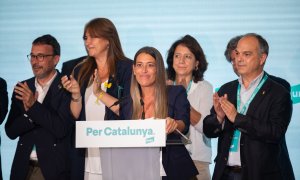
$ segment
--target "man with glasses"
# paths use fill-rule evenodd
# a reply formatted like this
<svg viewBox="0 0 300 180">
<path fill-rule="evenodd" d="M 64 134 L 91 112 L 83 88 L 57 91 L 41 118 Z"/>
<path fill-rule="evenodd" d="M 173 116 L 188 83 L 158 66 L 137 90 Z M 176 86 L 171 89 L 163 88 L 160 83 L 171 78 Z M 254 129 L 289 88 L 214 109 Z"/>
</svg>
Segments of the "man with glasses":
<svg viewBox="0 0 300 180">
<path fill-rule="evenodd" d="M 33 40 L 31 53 L 27 56 L 31 65 L 34 77 L 17 83 L 14 89 L 11 107 L 5 127 L 6 132 L 8 137 L 12 139 L 19 138 L 16 151 L 11 170 L 10 180 L 15 180 L 24 179 L 28 180 L 57 179 L 57 180 L 68 179 L 69 175 L 69 162 L 68 158 L 69 136 L 73 120 L 69 109 L 70 99 L 70 95 L 64 90 L 60 84 L 61 75 L 55 68 L 59 61 L 60 57 L 60 46 L 56 39 L 50 35 L 45 35 Z"/>
</svg>

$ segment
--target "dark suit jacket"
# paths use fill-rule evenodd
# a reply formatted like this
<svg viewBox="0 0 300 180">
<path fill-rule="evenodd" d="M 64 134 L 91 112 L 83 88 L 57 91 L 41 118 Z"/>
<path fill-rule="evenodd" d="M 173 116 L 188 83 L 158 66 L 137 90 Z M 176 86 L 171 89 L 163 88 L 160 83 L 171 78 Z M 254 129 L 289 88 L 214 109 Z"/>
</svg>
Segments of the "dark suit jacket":
<svg viewBox="0 0 300 180">
<path fill-rule="evenodd" d="M 204 120 L 203 129 L 206 136 L 212 138 L 218 137 L 218 151 L 217 156 L 215 159 L 216 164 L 213 176 L 213 180 L 219 180 L 223 173 L 225 166 L 227 165 L 229 149 L 234 130 L 238 128 L 241 132 L 240 146 L 242 173 L 242 180 L 265 180 L 265 179 L 280 180 L 284 179 L 291 180 L 295 179 L 288 153 L 285 142 L 285 136 L 292 114 L 292 104 L 290 94 L 285 88 L 272 80 L 268 78 L 265 83 L 258 92 L 253 100 L 250 104 L 246 115 L 238 114 L 237 115 L 233 124 L 225 117 L 224 129 L 218 121 L 213 107 L 211 113 Z M 228 96 L 228 100 L 236 106 L 238 81 L 236 80 L 222 86 L 218 92 L 219 96 L 223 96 L 226 92 Z"/>
<path fill-rule="evenodd" d="M 4 120 L 8 111 L 8 100 L 7 85 L 5 80 L 1 78 L 0 79 L 0 123 L 1 125 Z M 0 179 L 2 180 L 2 170 L 1 159 L 1 155 L 0 157 Z M 0 146 L 1 144 L 1 136 L 0 138 Z"/>
<path fill-rule="evenodd" d="M 1 125 L 4 120 L 8 111 L 8 100 L 7 85 L 5 80 L 1 78 L 0 79 L 0 123 Z"/>
<path fill-rule="evenodd" d="M 271 75 L 269 75 L 269 78 L 272 79 L 272 80 L 286 88 L 286 89 L 289 93 L 291 91 L 291 87 L 289 82 L 284 79 L 282 79 L 282 78 Z"/>
<path fill-rule="evenodd" d="M 188 180 L 197 175 L 198 172 L 187 150 L 183 144 L 181 145 L 168 145 L 162 149 L 162 162 L 167 175 L 167 176 L 162 178 L 165 180 Z M 185 125 L 185 129 L 183 133 L 187 133 L 189 129 L 190 121 L 189 122 L 190 116 L 190 105 L 187 99 L 187 94 L 185 89 L 181 86 L 168 86 L 168 116 L 174 119 L 179 119 L 184 121 Z M 132 113 L 132 100 L 129 96 L 121 103 L 120 116 L 121 119 L 131 119 Z M 180 141 L 181 136 L 176 133 L 172 133 L 167 136 L 167 142 L 170 140 L 175 140 Z"/>
<path fill-rule="evenodd" d="M 64 180 L 69 178 L 69 165 L 68 152 L 70 144 L 69 136 L 73 119 L 72 118 L 69 108 L 70 104 L 70 95 L 60 86 L 60 74 L 58 74 L 52 83 L 42 104 L 36 101 L 30 109 L 26 113 L 22 101 L 15 98 L 16 93 L 13 93 L 11 107 L 5 127 L 7 136 L 11 139 L 19 138 L 12 166 L 10 180 L 24 180 L 28 172 L 30 154 L 35 144 L 40 166 L 44 177 L 48 180 Z M 32 92 L 35 92 L 35 78 L 30 78 L 32 79 L 25 80 Z"/>
<path fill-rule="evenodd" d="M 69 75 L 67 76 L 71 75 L 74 68 L 77 64 L 81 62 L 85 59 L 87 58 L 87 56 L 83 56 L 72 60 L 67 61 L 63 63 L 62 68 L 61 74 L 64 75 Z"/>
<path fill-rule="evenodd" d="M 125 59 L 127 60 L 121 60 L 117 61 L 116 66 L 116 78 L 110 77 L 108 83 L 112 83 L 111 87 L 107 89 L 107 93 L 116 98 L 121 99 L 126 96 L 130 94 L 130 86 L 132 70 L 132 60 Z M 85 156 L 85 148 L 75 148 L 75 131 L 73 131 L 72 136 L 73 141 L 72 145 L 73 147 L 71 155 L 72 160 L 71 175 L 71 180 L 84 180 Z M 116 120 L 120 118 L 117 115 L 107 107 L 105 109 L 105 120 Z M 82 102 L 85 102 L 85 92 L 88 85 L 87 80 L 81 88 Z M 86 119 L 85 112 L 85 105 L 83 104 L 79 119 L 79 121 L 83 121 Z M 82 66 L 77 66 L 74 71 L 74 76 L 77 80 L 79 71 Z"/>
</svg>

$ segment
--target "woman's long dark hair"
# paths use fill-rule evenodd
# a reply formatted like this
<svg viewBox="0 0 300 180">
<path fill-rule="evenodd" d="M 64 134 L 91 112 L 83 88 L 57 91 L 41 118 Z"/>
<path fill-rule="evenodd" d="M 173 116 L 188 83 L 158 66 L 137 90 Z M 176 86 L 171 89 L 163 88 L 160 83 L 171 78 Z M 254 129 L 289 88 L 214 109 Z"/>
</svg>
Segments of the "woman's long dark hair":
<svg viewBox="0 0 300 180">
<path fill-rule="evenodd" d="M 90 21 L 85 25 L 84 32 L 83 36 L 85 37 L 87 32 L 93 37 L 100 37 L 105 39 L 109 41 L 108 54 L 107 61 L 109 69 L 109 74 L 111 77 L 115 77 L 116 71 L 116 61 L 127 59 L 124 54 L 121 45 L 119 38 L 118 33 L 114 25 L 109 19 L 103 18 L 95 18 Z M 81 67 L 78 76 L 78 81 L 81 87 L 87 80 L 89 80 L 92 75 L 97 67 L 95 60 L 95 58 L 93 57 L 88 56 L 86 60 L 79 64 Z"/>
<path fill-rule="evenodd" d="M 203 80 L 204 73 L 207 69 L 208 64 L 204 53 L 200 45 L 195 38 L 189 35 L 185 35 L 184 37 L 174 42 L 168 51 L 167 60 L 168 67 L 167 69 L 167 73 L 168 77 L 170 80 L 175 81 L 176 77 L 176 73 L 173 67 L 173 58 L 175 51 L 175 50 L 178 45 L 182 45 L 186 47 L 194 54 L 196 61 L 198 61 L 199 62 L 197 68 L 193 70 L 193 72 L 192 77 L 194 82 L 196 83 L 199 81 Z"/>
</svg>

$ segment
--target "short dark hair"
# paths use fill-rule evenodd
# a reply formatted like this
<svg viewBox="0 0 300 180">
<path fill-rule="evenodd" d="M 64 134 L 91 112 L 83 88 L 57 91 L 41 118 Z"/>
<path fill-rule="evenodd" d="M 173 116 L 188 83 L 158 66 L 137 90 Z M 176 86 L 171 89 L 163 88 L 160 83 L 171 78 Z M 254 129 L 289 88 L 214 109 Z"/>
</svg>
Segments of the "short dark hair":
<svg viewBox="0 0 300 180">
<path fill-rule="evenodd" d="M 203 80 L 203 77 L 204 73 L 207 69 L 208 64 L 204 53 L 200 45 L 195 38 L 189 35 L 185 35 L 185 36 L 178 40 L 174 42 L 168 51 L 167 60 L 168 67 L 167 70 L 168 77 L 169 79 L 174 81 L 176 76 L 176 73 L 173 67 L 173 58 L 175 51 L 175 50 L 178 45 L 182 45 L 186 47 L 194 54 L 196 61 L 198 61 L 199 62 L 197 68 L 193 70 L 193 75 L 192 73 L 193 79 L 193 81 L 196 82 Z"/>
<path fill-rule="evenodd" d="M 35 39 L 32 43 L 34 45 L 42 44 L 45 45 L 49 45 L 53 47 L 53 55 L 60 55 L 60 45 L 56 39 L 56 38 L 49 34 L 47 34 L 42 36 L 41 36 Z"/>
<path fill-rule="evenodd" d="M 224 55 L 227 61 L 230 62 L 232 61 L 231 56 L 231 52 L 235 50 L 237 46 L 238 42 L 243 36 L 241 35 L 237 36 L 236 36 L 231 39 L 230 40 L 227 45 L 226 49 L 224 53 Z"/>
</svg>

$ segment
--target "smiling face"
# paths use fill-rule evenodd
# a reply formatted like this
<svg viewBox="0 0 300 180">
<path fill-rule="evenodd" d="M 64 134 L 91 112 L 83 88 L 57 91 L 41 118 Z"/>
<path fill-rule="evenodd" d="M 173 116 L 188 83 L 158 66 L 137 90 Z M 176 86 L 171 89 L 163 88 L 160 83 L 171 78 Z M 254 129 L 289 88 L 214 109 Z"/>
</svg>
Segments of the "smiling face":
<svg viewBox="0 0 300 180">
<path fill-rule="evenodd" d="M 50 79 L 55 72 L 55 67 L 59 60 L 59 56 L 57 55 L 53 55 L 53 48 L 51 45 L 41 44 L 35 44 L 37 45 L 32 45 L 31 53 L 29 54 L 37 56 L 39 55 L 41 56 L 45 55 L 44 56 L 42 60 L 38 60 L 37 58 L 32 58 L 30 61 L 32 68 L 34 74 L 36 78 L 42 80 L 46 80 Z M 52 55 L 54 56 L 49 56 Z"/>
<path fill-rule="evenodd" d="M 183 76 L 192 76 L 192 73 L 194 69 L 198 66 L 199 61 L 196 61 L 194 54 L 185 46 L 181 44 L 179 44 L 175 49 L 174 55 L 173 58 L 173 67 L 176 73 L 176 75 Z"/>
<path fill-rule="evenodd" d="M 133 66 L 133 72 L 135 76 L 137 81 L 140 85 L 142 87 L 147 87 L 154 86 L 156 79 L 156 73 L 157 69 L 156 66 L 156 62 L 154 58 L 150 55 L 145 53 L 142 53 L 138 55 L 136 59 L 136 63 Z"/>
<path fill-rule="evenodd" d="M 107 55 L 108 50 L 109 46 L 109 41 L 101 37 L 93 37 L 88 31 L 85 33 L 84 40 L 85 46 L 89 56 L 93 57 L 95 58 L 100 57 L 104 55 Z"/>
</svg>

